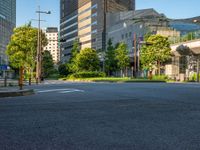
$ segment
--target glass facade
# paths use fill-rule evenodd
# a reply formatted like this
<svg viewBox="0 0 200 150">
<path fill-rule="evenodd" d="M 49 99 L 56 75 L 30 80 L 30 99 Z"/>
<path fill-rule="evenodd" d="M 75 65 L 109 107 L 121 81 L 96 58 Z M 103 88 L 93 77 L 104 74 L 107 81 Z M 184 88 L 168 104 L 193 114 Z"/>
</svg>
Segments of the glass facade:
<svg viewBox="0 0 200 150">
<path fill-rule="evenodd" d="M 60 0 L 60 37 L 64 42 L 61 43 L 61 49 L 63 62 L 69 60 L 70 55 L 74 40 L 79 40 L 80 45 L 81 49 L 83 49 L 87 47 L 97 49 L 95 50 L 104 49 L 106 41 L 105 39 L 106 31 L 105 32 L 106 24 L 106 15 L 105 17 L 106 12 L 114 12 L 131 10 L 135 10 L 135 0 L 129 0 L 123 1 L 125 0 Z"/>
<path fill-rule="evenodd" d="M 13 29 L 16 25 L 16 0 L 0 0 L 0 64 L 7 64 L 8 62 L 7 58 L 5 54 L 6 47 L 9 42 L 11 36 L 13 31 Z"/>
</svg>

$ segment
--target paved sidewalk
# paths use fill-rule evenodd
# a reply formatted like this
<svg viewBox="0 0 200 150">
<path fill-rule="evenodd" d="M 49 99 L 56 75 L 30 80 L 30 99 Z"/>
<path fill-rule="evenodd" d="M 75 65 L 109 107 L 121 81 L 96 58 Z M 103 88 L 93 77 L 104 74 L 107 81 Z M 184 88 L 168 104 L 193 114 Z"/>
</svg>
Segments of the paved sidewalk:
<svg viewBox="0 0 200 150">
<path fill-rule="evenodd" d="M 12 97 L 21 96 L 25 96 L 34 94 L 34 90 L 32 89 L 26 89 L 26 88 L 22 90 L 19 90 L 19 87 L 17 86 L 13 87 L 0 87 L 0 98 L 7 97 Z"/>
</svg>

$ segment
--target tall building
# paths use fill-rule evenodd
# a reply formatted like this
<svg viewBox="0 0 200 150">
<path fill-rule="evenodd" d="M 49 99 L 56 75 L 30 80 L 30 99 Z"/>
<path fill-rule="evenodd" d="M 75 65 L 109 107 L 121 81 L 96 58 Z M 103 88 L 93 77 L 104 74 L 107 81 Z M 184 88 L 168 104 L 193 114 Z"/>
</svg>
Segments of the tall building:
<svg viewBox="0 0 200 150">
<path fill-rule="evenodd" d="M 7 45 L 8 44 L 13 31 L 13 29 L 16 25 L 16 0 L 0 0 L 0 64 L 7 64 L 8 62 L 7 55 L 6 57 L 5 52 Z"/>
<path fill-rule="evenodd" d="M 71 54 L 71 49 L 73 45 L 74 40 L 79 40 L 80 45 L 81 49 L 86 48 L 86 47 L 93 48 L 97 50 L 101 49 L 105 49 L 106 43 L 106 14 L 109 12 L 117 12 L 122 11 L 135 10 L 135 0 L 125 0 L 127 1 L 121 0 L 60 0 L 60 37 L 62 42 L 61 44 L 61 48 L 63 61 L 64 61 L 68 60 Z"/>
<path fill-rule="evenodd" d="M 55 64 L 59 62 L 60 62 L 60 49 L 58 39 L 58 28 L 54 27 L 48 27 L 45 31 L 46 36 L 48 40 L 48 44 L 45 48 L 44 46 L 44 50 L 46 50 L 50 52 L 52 56 L 53 60 Z"/>
</svg>

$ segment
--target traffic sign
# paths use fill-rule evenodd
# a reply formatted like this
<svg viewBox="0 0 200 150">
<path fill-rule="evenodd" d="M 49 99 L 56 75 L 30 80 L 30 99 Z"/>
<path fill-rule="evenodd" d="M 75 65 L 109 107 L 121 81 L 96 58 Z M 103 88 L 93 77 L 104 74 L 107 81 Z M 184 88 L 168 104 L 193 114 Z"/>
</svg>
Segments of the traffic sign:
<svg viewBox="0 0 200 150">
<path fill-rule="evenodd" d="M 5 65 L 0 65 L 0 70 L 5 71 L 9 69 L 9 66 Z"/>
</svg>

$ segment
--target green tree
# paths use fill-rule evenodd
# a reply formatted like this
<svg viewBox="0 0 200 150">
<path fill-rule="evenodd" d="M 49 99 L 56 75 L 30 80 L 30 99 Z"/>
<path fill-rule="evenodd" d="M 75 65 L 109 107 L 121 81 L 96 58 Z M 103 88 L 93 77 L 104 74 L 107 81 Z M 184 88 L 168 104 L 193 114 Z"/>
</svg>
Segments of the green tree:
<svg viewBox="0 0 200 150">
<path fill-rule="evenodd" d="M 125 70 L 130 64 L 130 59 L 129 54 L 127 49 L 127 45 L 126 44 L 122 42 L 121 44 L 120 42 L 116 50 L 115 51 L 115 57 L 117 61 L 117 64 L 119 68 L 121 71 L 121 76 L 125 77 L 124 76 Z"/>
<path fill-rule="evenodd" d="M 77 71 L 95 71 L 99 70 L 100 67 L 99 66 L 100 63 L 96 50 L 90 48 L 86 48 L 82 50 L 81 50 L 79 54 L 76 57 L 74 63 L 76 72 Z"/>
<path fill-rule="evenodd" d="M 183 37 L 183 41 L 185 41 L 194 40 L 195 38 L 195 32 L 190 32 L 184 36 Z"/>
<path fill-rule="evenodd" d="M 71 52 L 71 56 L 69 62 L 67 64 L 67 66 L 66 66 L 68 70 L 72 73 L 76 72 L 76 68 L 75 63 L 76 65 L 75 61 L 77 60 L 75 60 L 77 55 L 79 54 L 80 50 L 80 45 L 78 40 L 75 40 L 73 44 L 73 46 Z"/>
<path fill-rule="evenodd" d="M 108 75 L 112 75 L 113 72 L 117 70 L 117 62 L 115 58 L 115 48 L 113 47 L 111 39 L 109 39 L 108 44 L 107 50 L 105 54 L 105 66 L 106 72 Z"/>
<path fill-rule="evenodd" d="M 71 52 L 71 56 L 70 60 L 73 61 L 73 60 L 80 51 L 80 45 L 78 40 L 75 40 L 73 44 L 73 46 Z"/>
<path fill-rule="evenodd" d="M 170 44 L 167 37 L 164 37 L 160 35 L 152 35 L 148 37 L 145 42 L 146 42 L 146 44 L 142 46 L 141 53 L 140 51 L 141 56 L 140 57 L 141 63 L 143 67 L 143 69 L 147 69 L 151 71 L 153 68 L 153 66 L 157 66 L 158 70 L 158 74 L 160 75 L 160 68 L 161 64 L 168 60 L 170 58 L 171 54 Z"/>
<path fill-rule="evenodd" d="M 54 73 L 55 70 L 52 56 L 50 52 L 48 51 L 44 51 L 42 55 L 42 73 L 44 78 L 50 77 L 49 76 L 53 73 Z"/>
<path fill-rule="evenodd" d="M 61 64 L 60 66 L 59 64 L 58 71 L 60 76 L 62 77 L 66 76 L 70 73 L 69 70 L 68 65 L 66 64 Z"/>
<path fill-rule="evenodd" d="M 25 25 L 14 29 L 14 32 L 11 38 L 11 40 L 7 47 L 6 54 L 7 54 L 9 58 L 10 64 L 12 67 L 20 70 L 20 76 L 19 81 L 20 89 L 22 89 L 24 74 L 24 73 L 28 74 L 29 81 L 31 81 L 31 77 L 33 76 L 33 71 L 35 68 L 36 57 L 37 47 L 37 38 L 38 32 L 37 28 L 35 28 L 31 27 L 31 23 L 27 24 L 29 25 Z M 42 33 L 42 46 L 44 46 L 47 44 L 47 40 L 44 33 Z"/>
</svg>

